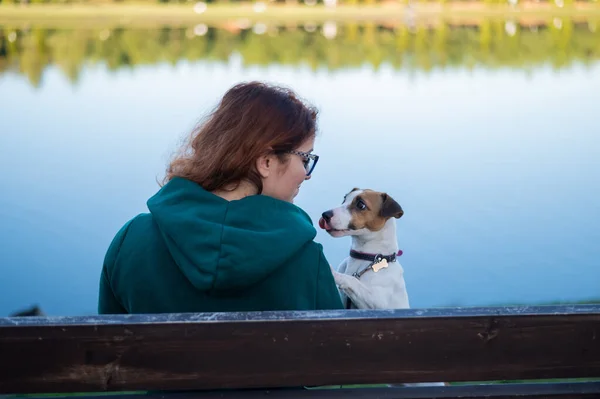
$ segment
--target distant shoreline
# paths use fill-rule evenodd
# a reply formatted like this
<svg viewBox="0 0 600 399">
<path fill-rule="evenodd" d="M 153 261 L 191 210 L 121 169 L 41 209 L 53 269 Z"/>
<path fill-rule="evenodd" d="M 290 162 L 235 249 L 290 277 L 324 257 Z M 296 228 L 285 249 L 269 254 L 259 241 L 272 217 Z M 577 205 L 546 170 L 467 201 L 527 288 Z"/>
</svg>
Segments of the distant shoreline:
<svg viewBox="0 0 600 399">
<path fill-rule="evenodd" d="M 204 12 L 196 13 L 192 4 L 133 4 L 129 3 L 96 5 L 76 4 L 63 5 L 46 4 L 21 5 L 0 3 L 0 25 L 38 25 L 61 26 L 102 25 L 146 25 L 159 23 L 169 25 L 191 25 L 197 23 L 220 23 L 242 19 L 259 22 L 311 22 L 316 23 L 328 21 L 402 21 L 409 17 L 417 20 L 435 18 L 459 19 L 488 18 L 564 17 L 600 19 L 600 3 L 579 2 L 559 8 L 553 3 L 543 3 L 527 2 L 515 7 L 507 5 L 487 5 L 483 3 L 449 2 L 444 4 L 440 3 L 418 3 L 411 7 L 397 3 L 388 3 L 366 6 L 358 6 L 344 5 L 331 8 L 320 5 L 312 6 L 267 4 L 264 10 L 255 11 L 251 3 L 223 4 L 210 4 Z"/>
</svg>

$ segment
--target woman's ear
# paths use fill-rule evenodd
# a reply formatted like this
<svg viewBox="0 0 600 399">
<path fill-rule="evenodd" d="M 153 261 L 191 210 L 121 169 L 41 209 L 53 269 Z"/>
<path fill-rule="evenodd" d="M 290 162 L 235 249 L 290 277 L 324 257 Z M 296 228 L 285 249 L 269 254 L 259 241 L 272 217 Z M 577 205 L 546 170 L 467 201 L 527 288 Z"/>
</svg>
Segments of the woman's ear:
<svg viewBox="0 0 600 399">
<path fill-rule="evenodd" d="M 259 157 L 256 162 L 256 168 L 258 172 L 261 176 L 262 178 L 266 178 L 271 174 L 273 165 L 273 158 L 272 154 L 266 154 Z"/>
</svg>

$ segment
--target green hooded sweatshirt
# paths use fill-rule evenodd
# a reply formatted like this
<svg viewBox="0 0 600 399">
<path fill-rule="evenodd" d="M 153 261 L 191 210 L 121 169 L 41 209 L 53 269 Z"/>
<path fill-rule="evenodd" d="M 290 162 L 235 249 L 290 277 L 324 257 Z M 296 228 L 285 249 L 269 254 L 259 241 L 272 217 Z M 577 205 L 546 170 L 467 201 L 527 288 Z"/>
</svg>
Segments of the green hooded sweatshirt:
<svg viewBox="0 0 600 399">
<path fill-rule="evenodd" d="M 129 313 L 158 313 L 338 309 L 343 308 L 331 271 L 320 244 L 313 242 L 316 232 L 308 215 L 295 205 L 263 195 L 256 195 L 230 202 L 205 190 L 198 184 L 182 178 L 174 178 L 160 189 L 147 203 L 150 213 L 142 213 L 126 223 L 115 236 L 107 251 L 101 274 L 98 310 L 100 314 Z"/>
</svg>

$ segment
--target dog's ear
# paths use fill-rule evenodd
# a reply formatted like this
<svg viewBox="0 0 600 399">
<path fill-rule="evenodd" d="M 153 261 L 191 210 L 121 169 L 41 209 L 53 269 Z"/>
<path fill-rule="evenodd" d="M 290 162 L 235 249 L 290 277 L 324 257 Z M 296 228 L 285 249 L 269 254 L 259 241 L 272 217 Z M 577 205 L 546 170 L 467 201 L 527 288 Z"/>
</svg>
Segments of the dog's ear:
<svg viewBox="0 0 600 399">
<path fill-rule="evenodd" d="M 391 217 L 400 218 L 404 213 L 401 207 L 392 197 L 385 193 L 382 193 L 382 205 L 380 211 L 380 216 L 387 218 Z"/>
</svg>

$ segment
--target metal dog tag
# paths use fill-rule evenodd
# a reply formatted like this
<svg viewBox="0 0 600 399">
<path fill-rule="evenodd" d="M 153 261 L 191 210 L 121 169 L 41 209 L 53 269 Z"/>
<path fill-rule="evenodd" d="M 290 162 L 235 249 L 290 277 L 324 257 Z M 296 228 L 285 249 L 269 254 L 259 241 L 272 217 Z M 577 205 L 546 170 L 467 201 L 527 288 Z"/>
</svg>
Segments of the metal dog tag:
<svg viewBox="0 0 600 399">
<path fill-rule="evenodd" d="M 382 260 L 372 265 L 372 268 L 375 273 L 376 273 L 380 270 L 388 267 L 388 263 L 386 259 L 382 259 Z"/>
</svg>

